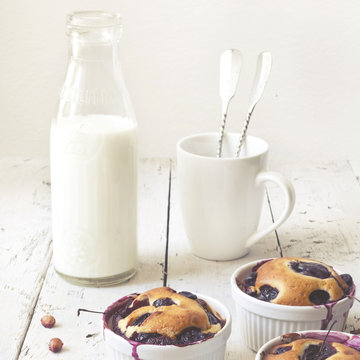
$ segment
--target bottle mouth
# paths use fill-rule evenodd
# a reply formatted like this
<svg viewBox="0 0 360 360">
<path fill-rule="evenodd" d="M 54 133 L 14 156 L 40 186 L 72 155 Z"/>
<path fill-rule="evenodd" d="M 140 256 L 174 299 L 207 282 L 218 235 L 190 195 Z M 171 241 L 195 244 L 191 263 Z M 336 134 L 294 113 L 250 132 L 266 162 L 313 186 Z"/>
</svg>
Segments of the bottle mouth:
<svg viewBox="0 0 360 360">
<path fill-rule="evenodd" d="M 114 37 L 120 37 L 121 32 L 122 28 L 122 23 L 120 14 L 102 11 L 98 11 L 78 11 L 71 13 L 67 15 L 67 34 L 74 37 L 79 37 L 82 35 L 98 33 L 105 32 L 112 33 Z"/>
<path fill-rule="evenodd" d="M 79 11 L 71 13 L 67 17 L 67 25 L 73 29 L 98 28 L 117 27 L 121 27 L 121 18 L 120 14 L 101 11 Z"/>
</svg>

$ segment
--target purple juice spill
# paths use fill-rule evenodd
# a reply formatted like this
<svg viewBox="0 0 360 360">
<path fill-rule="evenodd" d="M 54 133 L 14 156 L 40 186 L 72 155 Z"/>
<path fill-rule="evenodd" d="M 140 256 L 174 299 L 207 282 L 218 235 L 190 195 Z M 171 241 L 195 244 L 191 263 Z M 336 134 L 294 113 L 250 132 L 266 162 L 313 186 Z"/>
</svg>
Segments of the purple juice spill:
<svg viewBox="0 0 360 360">
<path fill-rule="evenodd" d="M 326 338 L 326 342 L 335 342 L 343 344 L 352 348 L 360 352 L 360 336 L 354 335 L 349 335 L 335 331 L 330 331 L 330 333 L 324 332 L 308 331 L 310 332 L 304 332 L 300 334 L 298 333 L 293 333 L 284 335 L 281 340 L 281 343 L 289 343 L 296 340 L 300 338 L 304 338 L 304 339 L 308 338 L 313 339 L 320 340 L 324 341 Z"/>
<path fill-rule="evenodd" d="M 353 297 L 355 293 L 356 288 L 354 283 L 350 288 L 348 296 L 351 297 Z"/>
<path fill-rule="evenodd" d="M 360 337 L 358 336 L 353 336 L 353 337 L 349 339 L 344 343 L 347 345 L 359 351 L 360 351 Z"/>
<path fill-rule="evenodd" d="M 331 331 L 327 336 L 327 332 L 320 333 L 318 332 L 310 332 L 312 331 L 304 333 L 301 334 L 301 338 L 308 338 L 320 340 L 325 340 L 325 337 L 327 342 L 332 342 L 345 343 L 349 340 L 349 336 L 338 332 L 335 332 Z"/>
<path fill-rule="evenodd" d="M 129 342 L 132 346 L 132 356 L 134 360 L 141 360 L 138 355 L 137 350 L 138 346 L 142 345 L 141 344 L 137 342 L 129 341 Z"/>
<path fill-rule="evenodd" d="M 113 328 L 113 326 L 109 324 L 112 324 L 112 317 L 117 313 L 119 309 L 128 307 L 129 303 L 133 301 L 135 296 L 139 294 L 131 294 L 133 295 L 129 295 L 125 296 L 109 306 L 105 311 L 103 317 L 103 331 L 107 328 L 112 331 L 114 332 Z M 137 348 L 141 345 L 141 343 L 135 342 L 128 339 L 126 340 L 131 344 L 132 348 L 132 354 L 131 354 L 134 360 L 141 360 L 137 352 Z"/>
<path fill-rule="evenodd" d="M 327 310 L 327 315 L 325 319 L 323 320 L 322 321 L 321 330 L 326 330 L 329 324 L 333 317 L 333 308 L 341 299 L 340 300 L 333 302 L 325 304 L 313 306 L 316 308 L 320 308 L 321 306 L 325 306 Z M 353 285 L 350 289 L 349 293 L 347 296 L 347 297 L 351 297 L 354 295 L 355 291 L 355 286 Z M 344 314 L 344 318 L 346 318 L 348 312 L 345 312 Z"/>
<path fill-rule="evenodd" d="M 331 303 L 322 305 L 325 306 L 327 310 L 327 315 L 325 319 L 323 321 L 322 319 L 321 330 L 323 330 L 327 329 L 328 326 L 333 317 L 333 313 L 332 310 L 333 308 L 336 304 L 336 302 Z"/>
</svg>

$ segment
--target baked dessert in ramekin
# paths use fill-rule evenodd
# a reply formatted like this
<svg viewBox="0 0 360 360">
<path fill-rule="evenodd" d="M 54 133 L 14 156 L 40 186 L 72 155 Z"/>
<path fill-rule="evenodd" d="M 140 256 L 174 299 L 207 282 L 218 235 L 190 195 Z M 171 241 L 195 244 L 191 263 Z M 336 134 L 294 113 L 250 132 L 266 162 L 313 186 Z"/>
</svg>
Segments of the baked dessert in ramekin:
<svg viewBox="0 0 360 360">
<path fill-rule="evenodd" d="M 225 352 L 226 343 L 231 331 L 231 319 L 230 314 L 226 307 L 216 300 L 207 296 L 199 295 L 185 291 L 179 292 L 167 287 L 162 287 L 146 291 L 140 294 L 130 294 L 120 299 L 108 307 L 104 313 L 103 319 L 104 329 L 104 337 L 107 347 L 109 358 L 116 360 L 146 359 L 168 359 L 177 360 L 196 359 L 200 360 L 204 359 L 223 360 Z"/>
<path fill-rule="evenodd" d="M 360 360 L 360 337 L 356 335 L 334 331 L 302 331 L 304 332 L 292 333 L 283 335 L 271 340 L 260 348 L 256 356 L 255 360 L 296 360 L 300 359 L 307 360 Z"/>
<path fill-rule="evenodd" d="M 343 331 L 348 316 L 348 312 L 353 304 L 353 296 L 355 292 L 355 286 L 350 275 L 344 274 L 335 270 L 330 266 L 318 261 L 304 258 L 289 257 L 285 258 L 258 260 L 239 267 L 233 274 L 231 280 L 231 286 L 232 296 L 236 304 L 238 325 L 240 329 L 241 337 L 247 346 L 256 351 L 265 343 L 271 339 L 282 334 L 310 329 L 324 330 L 334 323 L 333 330 Z"/>
</svg>

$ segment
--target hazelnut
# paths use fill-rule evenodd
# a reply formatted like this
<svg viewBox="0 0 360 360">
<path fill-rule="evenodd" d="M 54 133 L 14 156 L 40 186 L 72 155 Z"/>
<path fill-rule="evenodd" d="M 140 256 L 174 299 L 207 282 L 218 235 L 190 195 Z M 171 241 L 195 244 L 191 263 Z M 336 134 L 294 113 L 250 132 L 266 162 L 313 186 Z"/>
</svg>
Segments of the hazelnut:
<svg viewBox="0 0 360 360">
<path fill-rule="evenodd" d="M 52 328 L 55 324 L 55 318 L 51 315 L 44 315 L 41 319 L 41 324 L 46 328 Z"/>
<path fill-rule="evenodd" d="M 49 350 L 55 353 L 57 353 L 61 351 L 63 344 L 63 342 L 58 338 L 52 338 L 49 343 Z"/>
</svg>

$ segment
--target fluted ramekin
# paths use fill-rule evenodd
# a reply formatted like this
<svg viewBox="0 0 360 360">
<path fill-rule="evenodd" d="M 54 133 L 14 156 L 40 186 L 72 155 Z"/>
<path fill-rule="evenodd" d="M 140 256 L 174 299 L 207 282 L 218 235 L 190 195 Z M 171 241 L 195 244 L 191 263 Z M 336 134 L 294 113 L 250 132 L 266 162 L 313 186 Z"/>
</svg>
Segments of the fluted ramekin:
<svg viewBox="0 0 360 360">
<path fill-rule="evenodd" d="M 331 342 L 338 342 L 343 344 L 354 348 L 360 351 L 360 336 L 342 332 L 338 331 L 331 331 L 328 336 L 328 331 L 320 330 L 315 330 L 311 331 L 301 331 L 296 333 L 292 333 L 279 336 L 269 341 L 262 346 L 257 353 L 255 360 L 262 360 L 267 353 L 275 346 L 281 344 L 286 344 L 300 338 L 306 338 L 322 340 L 326 339 Z"/>
<path fill-rule="evenodd" d="M 226 344 L 231 332 L 231 315 L 227 308 L 221 303 L 215 299 L 204 295 L 195 294 L 201 299 L 205 300 L 209 306 L 223 318 L 226 322 L 223 328 L 211 338 L 202 341 L 180 346 L 172 345 L 157 345 L 143 344 L 128 340 L 114 333 L 108 325 L 111 321 L 111 316 L 107 316 L 108 311 L 107 309 L 103 318 L 104 333 L 104 337 L 107 349 L 107 353 L 108 359 L 115 360 L 182 360 L 223 360 L 225 355 Z M 110 309 L 115 306 L 119 302 L 115 302 L 114 304 L 109 306 Z"/>
<path fill-rule="evenodd" d="M 245 279 L 255 266 L 267 260 L 258 260 L 244 265 L 235 270 L 231 278 L 231 290 L 233 299 L 236 305 L 237 316 L 234 322 L 239 329 L 240 335 L 243 342 L 251 349 L 256 351 L 265 343 L 274 338 L 283 334 L 312 329 L 317 330 L 325 330 L 336 321 L 332 328 L 333 330 L 342 331 L 345 326 L 349 311 L 353 304 L 353 298 L 346 297 L 336 302 L 323 305 L 311 306 L 292 306 L 275 304 L 257 299 L 248 295 L 239 288 L 236 281 L 236 278 Z M 352 294 L 355 292 L 355 287 Z M 340 274 L 342 273 L 336 270 Z"/>
</svg>

